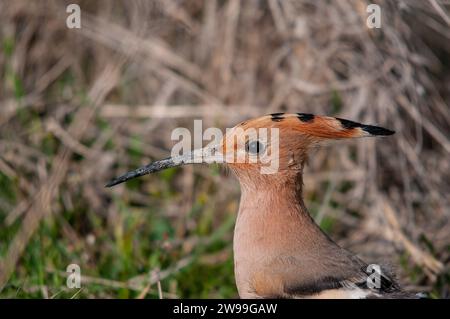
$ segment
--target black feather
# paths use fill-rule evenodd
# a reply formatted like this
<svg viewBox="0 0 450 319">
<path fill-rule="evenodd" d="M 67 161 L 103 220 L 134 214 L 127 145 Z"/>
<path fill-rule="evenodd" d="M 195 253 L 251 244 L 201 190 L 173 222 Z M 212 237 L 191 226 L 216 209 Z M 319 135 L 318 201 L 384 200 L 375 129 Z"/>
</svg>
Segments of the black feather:
<svg viewBox="0 0 450 319">
<path fill-rule="evenodd" d="M 315 116 L 313 114 L 303 113 L 297 113 L 297 117 L 303 122 L 311 122 L 314 118 Z"/>
<path fill-rule="evenodd" d="M 343 128 L 347 129 L 360 128 L 366 132 L 372 135 L 379 135 L 384 136 L 391 135 L 395 133 L 395 131 L 394 131 L 380 127 L 371 125 L 367 125 L 348 120 L 340 118 L 336 118 L 341 124 Z"/>
<path fill-rule="evenodd" d="M 271 116 L 271 120 L 277 122 L 282 121 L 284 118 L 284 113 L 274 113 L 270 114 Z"/>
</svg>

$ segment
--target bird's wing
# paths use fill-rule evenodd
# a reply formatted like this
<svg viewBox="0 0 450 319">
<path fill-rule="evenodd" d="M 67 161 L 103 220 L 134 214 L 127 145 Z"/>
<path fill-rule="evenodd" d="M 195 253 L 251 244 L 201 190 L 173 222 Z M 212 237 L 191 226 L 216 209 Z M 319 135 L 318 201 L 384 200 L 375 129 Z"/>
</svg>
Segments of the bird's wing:
<svg viewBox="0 0 450 319">
<path fill-rule="evenodd" d="M 279 265 L 270 265 L 271 273 L 264 276 L 265 286 L 273 287 L 277 287 L 277 294 L 268 297 L 288 298 L 372 298 L 385 296 L 400 292 L 400 288 L 391 274 L 380 266 L 380 271 L 378 281 L 372 281 L 375 275 L 362 260 L 347 251 L 342 249 L 328 258 L 289 259 L 288 261 L 279 259 Z M 275 285 L 267 282 L 268 278 L 278 283 Z"/>
</svg>

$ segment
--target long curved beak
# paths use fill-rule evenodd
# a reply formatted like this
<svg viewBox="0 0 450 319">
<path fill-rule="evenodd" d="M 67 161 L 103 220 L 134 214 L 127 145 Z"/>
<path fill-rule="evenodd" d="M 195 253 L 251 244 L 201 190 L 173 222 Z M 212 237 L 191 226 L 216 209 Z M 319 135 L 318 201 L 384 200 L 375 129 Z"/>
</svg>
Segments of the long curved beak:
<svg viewBox="0 0 450 319">
<path fill-rule="evenodd" d="M 104 186 L 107 187 L 111 187 L 129 180 L 138 177 L 163 170 L 168 168 L 182 166 L 180 165 L 199 163 L 224 163 L 223 157 L 210 150 L 215 150 L 215 148 L 201 148 L 203 149 L 198 149 L 179 156 L 169 157 L 146 165 L 124 174 L 118 177 L 114 178 Z"/>
</svg>

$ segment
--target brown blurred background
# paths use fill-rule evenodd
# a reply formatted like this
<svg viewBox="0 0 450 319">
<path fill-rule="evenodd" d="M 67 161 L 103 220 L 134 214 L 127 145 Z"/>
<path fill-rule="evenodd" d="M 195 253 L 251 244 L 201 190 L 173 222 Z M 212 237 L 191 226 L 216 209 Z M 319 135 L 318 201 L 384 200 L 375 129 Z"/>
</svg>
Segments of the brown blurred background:
<svg viewBox="0 0 450 319">
<path fill-rule="evenodd" d="M 111 177 L 168 155 L 174 143 L 169 138 L 174 127 L 192 127 L 194 119 L 203 119 L 206 126 L 229 127 L 244 119 L 275 112 L 305 112 L 336 116 L 397 130 L 391 138 L 339 142 L 316 151 L 309 160 L 305 178 L 305 196 L 310 213 L 331 237 L 369 262 L 382 261 L 393 268 L 405 289 L 428 292 L 432 298 L 449 297 L 450 218 L 450 108 L 450 2 L 433 0 L 337 1 L 313 0 L 283 1 L 229 0 L 77 1 L 81 8 L 81 29 L 68 29 L 66 6 L 74 1 L 0 1 L 0 298 L 123 298 L 238 297 L 234 283 L 231 241 L 240 192 L 236 178 L 218 166 L 181 167 L 142 178 L 112 189 L 103 188 Z M 79 290 L 66 287 L 66 266 L 79 264 L 83 280 Z M 369 29 L 366 24 L 368 4 L 374 2 L 381 7 L 381 29 Z"/>
</svg>

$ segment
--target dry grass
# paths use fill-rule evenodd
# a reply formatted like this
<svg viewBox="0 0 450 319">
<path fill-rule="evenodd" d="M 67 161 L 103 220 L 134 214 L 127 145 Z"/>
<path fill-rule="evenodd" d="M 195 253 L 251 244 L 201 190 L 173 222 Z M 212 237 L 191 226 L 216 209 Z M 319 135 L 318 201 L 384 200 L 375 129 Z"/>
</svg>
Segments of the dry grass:
<svg viewBox="0 0 450 319">
<path fill-rule="evenodd" d="M 449 295 L 450 209 L 450 113 L 449 109 L 450 31 L 448 1 L 375 1 L 382 6 L 382 28 L 378 30 L 365 28 L 367 1 L 199 1 L 80 1 L 83 28 L 71 31 L 65 27 L 65 3 L 58 1 L 0 1 L 0 81 L 0 282 L 1 296 L 38 297 L 74 296 L 75 292 L 65 291 L 63 272 L 69 263 L 78 262 L 83 270 L 85 287 L 75 297 L 234 297 L 230 241 L 234 216 L 240 192 L 234 177 L 218 172 L 216 167 L 187 167 L 148 177 L 113 190 L 102 187 L 110 177 L 168 154 L 171 147 L 170 134 L 175 127 L 192 125 L 193 118 L 204 118 L 204 125 L 228 127 L 246 118 L 278 111 L 306 112 L 334 115 L 367 123 L 378 123 L 398 131 L 394 137 L 380 141 L 364 140 L 323 148 L 312 155 L 305 177 L 307 205 L 323 228 L 342 244 L 370 261 L 383 260 L 395 266 L 405 287 L 428 291 L 437 298 Z"/>
</svg>

